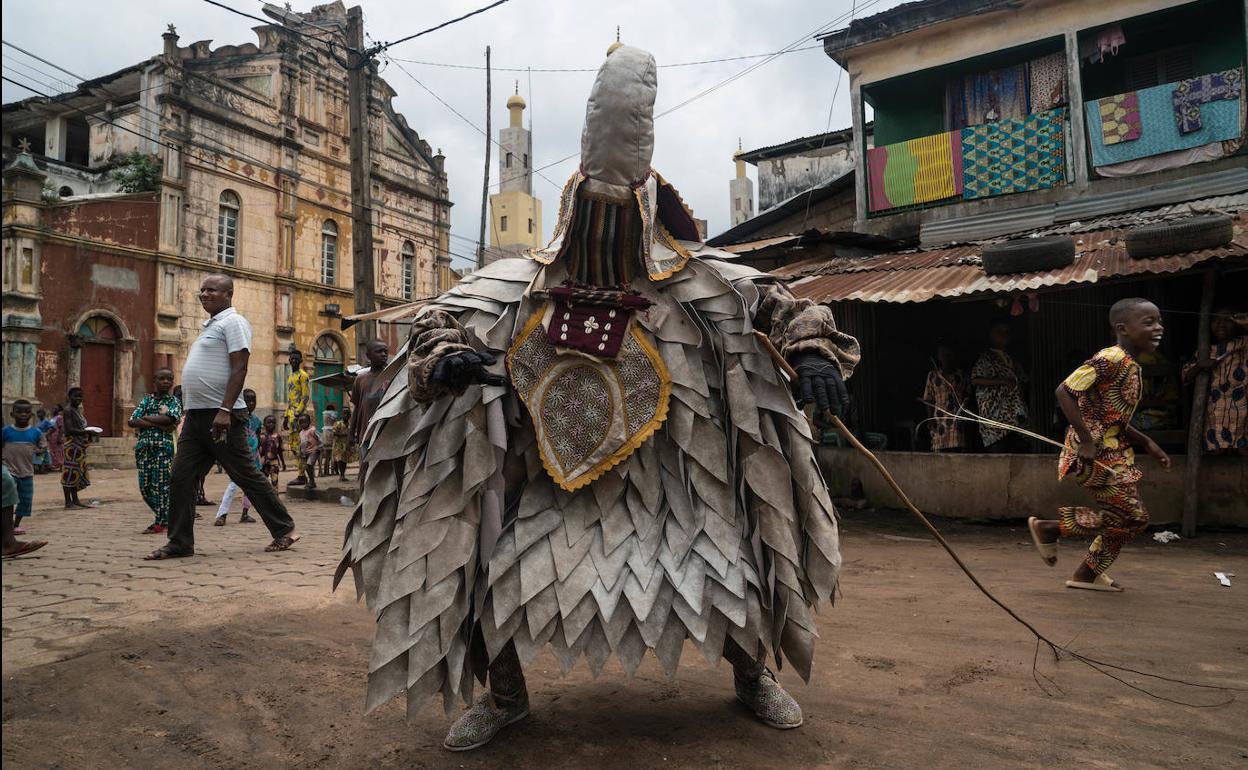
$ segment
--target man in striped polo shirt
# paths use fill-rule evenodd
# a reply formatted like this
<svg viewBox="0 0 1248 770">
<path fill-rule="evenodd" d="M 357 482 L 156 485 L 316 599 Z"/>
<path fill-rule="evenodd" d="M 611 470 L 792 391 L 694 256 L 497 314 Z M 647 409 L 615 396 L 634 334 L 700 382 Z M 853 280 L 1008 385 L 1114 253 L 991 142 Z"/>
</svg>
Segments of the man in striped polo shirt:
<svg viewBox="0 0 1248 770">
<path fill-rule="evenodd" d="M 249 416 L 242 395 L 248 367 L 252 334 L 250 323 L 232 307 L 233 281 L 228 275 L 214 274 L 203 279 L 198 298 L 210 318 L 203 322 L 203 331 L 193 344 L 181 374 L 185 416 L 172 469 L 168 543 L 145 558 L 153 561 L 194 555 L 193 533 L 196 481 L 218 461 L 232 480 L 245 492 L 274 538 L 265 551 L 287 551 L 298 539 L 293 522 L 275 489 L 256 467 L 248 447 L 245 430 Z"/>
</svg>

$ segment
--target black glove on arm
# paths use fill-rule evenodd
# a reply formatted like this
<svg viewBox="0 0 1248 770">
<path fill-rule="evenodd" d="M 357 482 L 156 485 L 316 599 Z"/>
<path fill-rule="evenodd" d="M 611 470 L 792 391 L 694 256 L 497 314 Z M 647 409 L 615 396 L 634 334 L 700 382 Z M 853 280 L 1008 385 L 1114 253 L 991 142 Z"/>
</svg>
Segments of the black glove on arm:
<svg viewBox="0 0 1248 770">
<path fill-rule="evenodd" d="M 503 377 L 489 373 L 485 367 L 495 364 L 496 357 L 490 353 L 471 351 L 462 351 L 443 356 L 435 365 L 430 378 L 434 383 L 453 389 L 462 389 L 474 384 L 483 385 L 503 385 L 506 381 Z"/>
<path fill-rule="evenodd" d="M 838 417 L 843 417 L 848 405 L 848 393 L 838 364 L 817 353 L 807 352 L 796 354 L 791 362 L 799 377 L 793 384 L 796 402 L 799 407 L 812 402 L 820 412 L 826 409 Z"/>
</svg>

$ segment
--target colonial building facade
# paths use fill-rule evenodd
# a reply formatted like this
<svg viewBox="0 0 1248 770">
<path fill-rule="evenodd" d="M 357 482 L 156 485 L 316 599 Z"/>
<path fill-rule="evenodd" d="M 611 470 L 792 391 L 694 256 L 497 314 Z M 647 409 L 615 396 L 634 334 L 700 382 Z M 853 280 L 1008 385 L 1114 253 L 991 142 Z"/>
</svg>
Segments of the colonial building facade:
<svg viewBox="0 0 1248 770">
<path fill-rule="evenodd" d="M 46 405 L 62 402 L 69 386 L 84 386 L 89 419 L 111 435 L 125 434 L 125 418 L 160 366 L 180 367 L 205 318 L 196 294 L 203 276 L 221 271 L 235 278 L 235 306 L 250 319 L 255 332 L 248 385 L 257 391 L 261 412 L 282 408 L 289 353 L 298 348 L 319 375 L 354 362 L 355 329 L 342 330 L 341 317 L 354 311 L 349 125 L 345 57 L 347 13 L 338 1 L 302 14 L 264 6 L 274 23 L 256 27 L 258 43 L 212 48 L 208 40 L 182 46 L 172 26 L 163 36 L 162 54 L 52 98 L 38 96 L 4 106 L 4 402 L 21 397 Z M 395 92 L 373 72 L 368 109 L 375 288 L 379 308 L 435 295 L 453 281 L 448 252 L 449 206 L 444 162 L 390 105 Z M 119 190 L 119 171 L 142 171 L 145 161 L 155 168 L 152 179 L 138 193 Z M 316 390 L 316 406 L 341 399 L 341 393 Z M 382 326 L 393 345 L 401 330 Z"/>
</svg>

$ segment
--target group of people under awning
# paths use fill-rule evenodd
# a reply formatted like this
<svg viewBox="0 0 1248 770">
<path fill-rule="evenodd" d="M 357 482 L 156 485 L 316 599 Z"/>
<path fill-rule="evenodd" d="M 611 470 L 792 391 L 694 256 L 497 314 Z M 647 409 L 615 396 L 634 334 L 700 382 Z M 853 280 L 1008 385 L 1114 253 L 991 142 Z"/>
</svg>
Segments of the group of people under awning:
<svg viewBox="0 0 1248 770">
<path fill-rule="evenodd" d="M 938 344 L 932 370 L 928 373 L 921 397 L 926 406 L 929 419 L 925 421 L 932 451 L 967 451 L 980 447 L 986 453 L 1011 453 L 1028 451 L 1024 434 L 981 422 L 977 423 L 979 442 L 972 437 L 970 423 L 947 415 L 973 412 L 984 419 L 1022 428 L 1029 428 L 1028 397 L 1029 376 L 1020 362 L 1009 353 L 1010 325 L 1001 321 L 990 328 L 988 347 L 978 356 L 969 374 L 962 368 L 951 345 Z M 1208 397 L 1204 417 L 1203 446 L 1205 452 L 1248 456 L 1248 314 L 1226 307 L 1214 311 L 1211 321 L 1212 343 L 1207 360 L 1195 356 L 1182 367 L 1182 383 L 1191 383 L 1202 369 L 1209 371 Z M 1143 429 L 1157 428 L 1165 419 L 1177 419 L 1177 410 L 1167 416 L 1165 407 L 1155 407 L 1163 398 L 1147 399 L 1147 390 L 1170 391 L 1171 400 L 1178 402 L 1178 382 L 1153 382 L 1145 381 L 1146 398 L 1133 420 Z"/>
</svg>

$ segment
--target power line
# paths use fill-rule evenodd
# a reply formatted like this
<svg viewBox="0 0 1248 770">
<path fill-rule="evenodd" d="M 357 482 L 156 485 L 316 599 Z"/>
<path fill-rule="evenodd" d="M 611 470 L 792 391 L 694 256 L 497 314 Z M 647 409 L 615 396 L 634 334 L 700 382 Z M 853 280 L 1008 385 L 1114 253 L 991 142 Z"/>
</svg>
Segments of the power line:
<svg viewBox="0 0 1248 770">
<path fill-rule="evenodd" d="M 267 25 L 274 25 L 274 20 L 253 15 L 229 6 L 216 0 L 202 0 L 205 2 L 234 14 L 250 19 L 262 22 Z M 325 39 L 310 33 L 306 33 L 282 23 L 281 28 L 294 34 L 313 40 L 320 42 L 327 42 Z M 332 31 L 325 30 L 326 34 L 334 35 Z M 344 46 L 348 50 L 354 52 L 354 49 Z"/>
<path fill-rule="evenodd" d="M 367 56 L 371 56 L 385 51 L 394 46 L 441 29 L 492 9 L 505 3 L 510 0 L 495 0 L 497 1 L 458 17 L 391 42 L 387 42 L 371 47 L 363 53 Z"/>
<path fill-rule="evenodd" d="M 386 58 L 413 81 L 437 100 L 441 104 L 483 136 L 487 133 L 480 127 L 448 103 L 424 84 L 399 63 L 387 54 Z M 562 191 L 562 185 L 555 182 L 538 170 L 533 170 L 534 173 L 557 189 Z M 491 143 L 501 149 L 505 149 L 502 144 L 492 137 L 488 137 Z M 500 179 L 498 186 L 504 181 Z"/>
<path fill-rule="evenodd" d="M 824 48 L 821 44 L 766 53 L 657 65 L 660 69 L 671 68 L 681 68 L 761 58 Z M 537 73 L 582 73 L 597 72 L 601 67 L 492 67 L 495 71 Z M 413 64 L 445 68 L 469 70 L 484 70 L 483 66 L 416 60 L 390 56 L 393 60 Z"/>
</svg>

